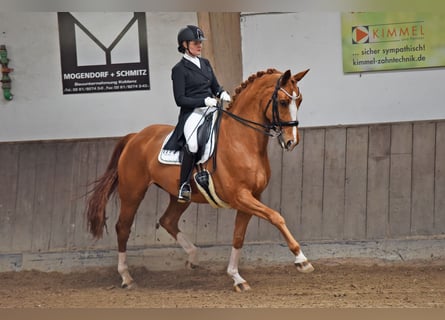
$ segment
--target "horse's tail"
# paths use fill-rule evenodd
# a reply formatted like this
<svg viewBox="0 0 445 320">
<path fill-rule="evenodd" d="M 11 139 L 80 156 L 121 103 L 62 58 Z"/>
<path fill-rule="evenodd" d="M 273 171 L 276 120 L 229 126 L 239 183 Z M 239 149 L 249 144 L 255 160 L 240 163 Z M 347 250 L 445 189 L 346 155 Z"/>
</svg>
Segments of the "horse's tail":
<svg viewBox="0 0 445 320">
<path fill-rule="evenodd" d="M 90 195 L 87 201 L 87 205 L 86 214 L 88 222 L 88 229 L 95 238 L 101 238 L 103 234 L 103 230 L 106 225 L 106 206 L 109 199 L 114 193 L 116 191 L 118 184 L 118 161 L 125 147 L 129 141 L 135 134 L 131 133 L 120 139 L 115 147 L 105 172 L 100 178 L 93 182 L 94 187 L 89 191 Z"/>
</svg>

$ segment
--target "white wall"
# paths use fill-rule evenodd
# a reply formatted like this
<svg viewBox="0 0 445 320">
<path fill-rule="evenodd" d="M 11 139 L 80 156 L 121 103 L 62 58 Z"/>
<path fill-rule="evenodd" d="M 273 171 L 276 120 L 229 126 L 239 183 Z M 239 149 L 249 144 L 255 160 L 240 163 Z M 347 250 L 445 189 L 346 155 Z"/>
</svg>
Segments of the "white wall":
<svg viewBox="0 0 445 320">
<path fill-rule="evenodd" d="M 12 141 L 122 136 L 154 123 L 176 123 L 178 111 L 173 99 L 170 76 L 171 67 L 180 59 L 176 43 L 177 32 L 184 25 L 197 23 L 196 12 L 147 13 L 147 25 L 151 90 L 67 95 L 62 95 L 62 88 L 57 16 L 56 12 L 0 12 L 0 43 L 7 46 L 11 68 L 15 69 L 11 74 L 14 99 L 6 102 L 0 95 L 0 141 Z M 312 69 L 300 84 L 304 97 L 300 117 L 302 127 L 315 126 L 437 119 L 445 119 L 445 89 L 445 68 L 433 69 L 381 72 L 344 75 L 342 69 L 340 22 L 340 12 L 305 12 L 281 14 L 244 14 L 241 23 L 244 78 L 254 72 L 272 67 L 282 70 L 291 69 L 293 73 L 308 68 Z"/>
<path fill-rule="evenodd" d="M 151 90 L 63 95 L 62 88 L 57 13 L 19 12 L 0 12 L 0 44 L 6 44 L 10 61 L 9 66 L 15 70 L 11 73 L 13 100 L 8 102 L 0 95 L 0 141 L 9 141 L 121 136 L 141 129 L 150 124 L 157 123 L 166 123 L 175 124 L 179 112 L 173 98 L 170 75 L 171 68 L 180 58 L 177 48 L 176 38 L 178 30 L 185 25 L 198 23 L 196 13 L 146 13 L 149 53 L 149 61 Z"/>
<path fill-rule="evenodd" d="M 300 115 L 301 125 L 305 127 L 312 126 L 408 121 L 415 120 L 445 119 L 445 69 L 425 69 L 355 74 L 344 74 L 342 68 L 341 27 L 340 13 L 330 12 L 306 12 L 302 13 L 276 14 L 243 14 L 241 23 L 244 78 L 257 71 L 273 67 L 283 71 L 291 68 L 292 74 L 307 68 L 312 69 L 302 81 L 300 85 L 304 98 Z"/>
</svg>

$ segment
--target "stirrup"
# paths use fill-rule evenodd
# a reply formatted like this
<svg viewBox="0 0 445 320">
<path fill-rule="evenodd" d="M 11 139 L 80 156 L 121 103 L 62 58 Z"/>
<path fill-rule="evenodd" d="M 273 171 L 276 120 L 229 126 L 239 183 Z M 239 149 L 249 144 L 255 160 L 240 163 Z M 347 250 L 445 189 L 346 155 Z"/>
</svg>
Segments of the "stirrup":
<svg viewBox="0 0 445 320">
<path fill-rule="evenodd" d="M 191 196 L 191 187 L 189 183 L 186 182 L 182 184 L 179 190 L 178 201 L 178 202 L 183 203 L 190 202 Z"/>
</svg>

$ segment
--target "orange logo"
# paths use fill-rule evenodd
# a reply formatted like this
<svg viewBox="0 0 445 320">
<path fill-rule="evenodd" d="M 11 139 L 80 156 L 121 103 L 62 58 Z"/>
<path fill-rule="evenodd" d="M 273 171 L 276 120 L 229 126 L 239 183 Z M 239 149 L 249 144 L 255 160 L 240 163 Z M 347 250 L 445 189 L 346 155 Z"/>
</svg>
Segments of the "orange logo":
<svg viewBox="0 0 445 320">
<path fill-rule="evenodd" d="M 369 27 L 367 26 L 356 26 L 352 28 L 352 43 L 355 44 L 369 43 Z"/>
</svg>

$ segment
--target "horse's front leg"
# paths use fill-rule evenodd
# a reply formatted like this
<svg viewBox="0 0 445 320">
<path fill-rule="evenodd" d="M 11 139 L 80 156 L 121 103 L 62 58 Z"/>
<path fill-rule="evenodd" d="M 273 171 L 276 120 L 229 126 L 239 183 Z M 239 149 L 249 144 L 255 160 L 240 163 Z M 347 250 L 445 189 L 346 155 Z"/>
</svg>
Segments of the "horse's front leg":
<svg viewBox="0 0 445 320">
<path fill-rule="evenodd" d="M 295 256 L 295 260 L 294 262 L 298 271 L 305 273 L 312 272 L 314 269 L 312 265 L 305 256 L 302 251 L 299 244 L 292 235 L 286 225 L 285 220 L 278 212 L 266 206 L 257 199 L 247 190 L 239 191 L 236 205 L 238 209 L 250 214 L 258 216 L 268 221 L 278 228 L 278 229 L 284 237 L 290 250 Z"/>
<path fill-rule="evenodd" d="M 241 277 L 239 273 L 238 268 L 241 251 L 243 245 L 248 224 L 252 216 L 241 211 L 238 211 L 236 217 L 234 233 L 233 238 L 233 245 L 227 270 L 228 275 L 233 279 L 234 283 L 234 290 L 238 292 L 246 291 L 251 289 L 246 280 Z"/>
</svg>

